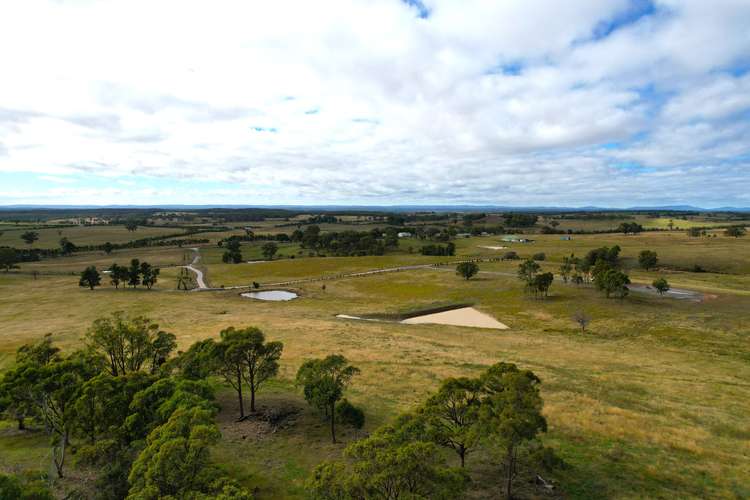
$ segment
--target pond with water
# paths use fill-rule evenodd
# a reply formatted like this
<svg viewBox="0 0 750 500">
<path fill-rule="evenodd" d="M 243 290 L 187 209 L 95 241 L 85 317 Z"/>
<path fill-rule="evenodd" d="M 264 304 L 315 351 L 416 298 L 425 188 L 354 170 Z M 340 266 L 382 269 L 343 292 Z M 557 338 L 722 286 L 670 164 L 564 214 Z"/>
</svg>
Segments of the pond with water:
<svg viewBox="0 0 750 500">
<path fill-rule="evenodd" d="M 257 291 L 242 293 L 241 296 L 243 297 L 260 300 L 271 301 L 288 301 L 297 298 L 298 294 L 292 292 L 281 290 L 270 290 L 266 291 Z"/>
</svg>

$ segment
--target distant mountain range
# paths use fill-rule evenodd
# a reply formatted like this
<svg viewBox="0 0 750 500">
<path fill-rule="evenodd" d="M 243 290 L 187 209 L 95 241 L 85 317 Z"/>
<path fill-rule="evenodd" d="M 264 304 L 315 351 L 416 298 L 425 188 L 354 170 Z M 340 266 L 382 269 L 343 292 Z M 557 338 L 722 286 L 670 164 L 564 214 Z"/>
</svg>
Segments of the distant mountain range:
<svg viewBox="0 0 750 500">
<path fill-rule="evenodd" d="M 17 204 L 19 205 L 0 205 L 0 211 L 29 210 L 37 209 L 41 210 L 72 209 L 76 210 L 89 209 L 153 209 L 176 210 L 221 209 L 245 209 L 252 208 L 277 209 L 334 212 L 332 211 L 397 212 L 506 212 L 510 211 L 523 212 L 569 212 L 658 211 L 713 212 L 750 212 L 750 207 L 726 207 L 706 208 L 687 205 L 639 206 L 624 208 L 601 207 L 593 206 L 575 207 L 553 206 L 510 206 L 488 205 L 224 205 L 220 204 L 202 205 L 50 205 Z"/>
</svg>

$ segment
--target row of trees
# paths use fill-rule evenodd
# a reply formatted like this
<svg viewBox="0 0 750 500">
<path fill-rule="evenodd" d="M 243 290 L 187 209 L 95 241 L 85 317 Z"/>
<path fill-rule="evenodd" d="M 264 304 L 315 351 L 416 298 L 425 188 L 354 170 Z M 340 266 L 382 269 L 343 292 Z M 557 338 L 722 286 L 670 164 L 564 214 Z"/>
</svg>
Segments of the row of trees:
<svg viewBox="0 0 750 500">
<path fill-rule="evenodd" d="M 433 244 L 425 245 L 420 248 L 420 252 L 422 255 L 439 256 L 451 256 L 455 255 L 455 243 L 449 242 L 445 245 L 439 245 Z"/>
<path fill-rule="evenodd" d="M 208 377 L 218 375 L 239 393 L 240 418 L 244 418 L 242 391 L 246 386 L 250 391 L 251 412 L 255 412 L 255 394 L 263 383 L 276 375 L 283 346 L 280 342 L 267 342 L 258 328 L 224 329 L 218 341 L 211 339 L 196 342 L 185 352 L 170 358 L 176 347 L 175 336 L 162 330 L 148 318 L 117 314 L 96 320 L 86 334 L 86 347 L 64 356 L 49 338 L 18 349 L 15 366 L 0 377 L 0 410 L 24 429 L 29 421 L 41 423 L 50 437 L 53 464 L 59 477 L 64 477 L 69 450 L 74 450 L 76 463 L 96 469 L 97 498 L 109 499 L 206 498 L 241 500 L 252 498 L 212 463 L 210 449 L 221 438 L 214 419 L 218 409 Z M 511 498 L 513 482 L 525 466 L 549 461 L 554 454 L 539 443 L 538 436 L 546 430 L 539 390 L 540 381 L 532 372 L 499 362 L 478 377 L 448 379 L 415 410 L 346 447 L 347 462 L 326 462 L 317 467 L 307 484 L 313 498 L 454 498 L 467 487 L 466 458 L 480 448 L 500 451 L 506 495 Z M 343 394 L 359 371 L 340 355 L 304 361 L 295 377 L 308 403 L 330 422 L 331 440 L 336 443 L 336 423 L 362 428 L 365 413 L 347 401 Z M 439 447 L 454 450 L 461 467 L 450 466 Z"/>
<path fill-rule="evenodd" d="M 519 265 L 518 272 L 519 279 L 525 283 L 524 289 L 527 294 L 532 294 L 538 298 L 546 298 L 552 283 L 554 279 L 554 275 L 550 272 L 539 273 L 541 266 L 533 259 L 527 259 Z"/>
<path fill-rule="evenodd" d="M 320 227 L 316 225 L 309 225 L 304 231 L 298 230 L 292 234 L 291 240 L 300 243 L 302 247 L 319 253 L 324 252 L 339 256 L 351 256 L 382 255 L 389 249 L 398 247 L 398 228 L 389 227 L 384 230 L 377 228 L 367 231 L 321 232 Z"/>
<path fill-rule="evenodd" d="M 259 329 L 252 327 L 237 329 L 231 327 L 221 331 L 219 342 L 209 339 L 194 343 L 188 350 L 175 359 L 174 365 L 185 379 L 201 380 L 215 374 L 220 377 L 237 393 L 239 413 L 238 420 L 244 420 L 246 416 L 244 406 L 244 389 L 250 389 L 250 413 L 256 412 L 256 394 L 267 380 L 277 375 L 283 346 L 282 342 L 266 342 L 264 334 Z"/>
<path fill-rule="evenodd" d="M 482 447 L 494 451 L 499 455 L 506 499 L 512 498 L 514 482 L 526 466 L 537 467 L 540 462 L 561 463 L 550 449 L 542 446 L 538 438 L 548 427 L 542 412 L 543 403 L 539 390 L 541 381 L 533 372 L 519 369 L 515 364 L 497 363 L 476 378 L 449 378 L 414 411 L 401 415 L 392 423 L 379 428 L 368 437 L 350 444 L 345 451 L 346 461 L 325 462 L 319 465 L 308 482 L 308 488 L 314 498 L 322 500 L 388 498 L 419 498 L 452 499 L 461 496 L 469 481 L 466 469 L 467 457 Z M 451 466 L 440 448 L 452 450 L 459 460 L 460 467 Z"/>
<path fill-rule="evenodd" d="M 119 288 L 120 284 L 127 285 L 135 288 L 140 285 L 146 286 L 149 290 L 157 283 L 160 272 L 159 268 L 153 266 L 147 262 L 142 262 L 138 259 L 132 259 L 129 266 L 124 266 L 114 263 L 107 270 L 111 283 L 115 288 Z M 101 285 L 101 276 L 96 267 L 97 266 L 89 266 L 81 272 L 79 286 L 83 287 L 87 287 L 92 290 L 96 287 Z"/>
<path fill-rule="evenodd" d="M 51 257 L 66 256 L 78 251 L 93 251 L 100 250 L 108 254 L 117 249 L 130 248 L 138 248 L 148 246 L 180 246 L 190 244 L 202 244 L 210 242 L 205 238 L 184 238 L 187 236 L 201 232 L 211 231 L 215 229 L 195 228 L 176 233 L 137 239 L 124 243 L 115 244 L 108 242 L 97 245 L 76 245 L 66 237 L 62 237 L 59 241 L 59 248 L 28 249 L 21 254 L 16 262 L 23 260 L 37 260 L 41 257 Z M 35 231 L 26 231 L 19 236 L 29 246 L 39 240 L 39 233 Z M 58 235 L 63 231 L 58 230 Z"/>
<path fill-rule="evenodd" d="M 239 421 L 246 419 L 244 401 L 246 388 L 250 393 L 250 413 L 256 413 L 256 396 L 263 384 L 278 374 L 279 362 L 283 349 L 282 342 L 267 342 L 263 333 L 257 328 L 236 329 L 232 327 L 220 332 L 220 342 L 209 339 L 197 342 L 174 360 L 174 365 L 185 378 L 200 380 L 212 375 L 220 376 L 236 393 L 238 403 Z M 364 413 L 343 398 L 344 392 L 351 379 L 360 370 L 349 365 L 347 359 L 340 355 L 331 355 L 323 359 L 307 360 L 299 369 L 296 379 L 298 385 L 302 387 L 305 398 L 312 407 L 319 411 L 329 420 L 332 443 L 336 442 L 335 422 L 339 422 L 361 428 L 364 423 Z"/>
<path fill-rule="evenodd" d="M 174 335 L 161 331 L 156 324 L 145 318 L 130 318 L 117 313 L 111 317 L 97 320 L 86 334 L 86 347 L 64 356 L 52 343 L 49 337 L 36 344 L 25 346 L 18 350 L 15 367 L 5 372 L 0 380 L 0 410 L 17 421 L 21 429 L 29 419 L 41 423 L 50 438 L 53 465 L 59 477 L 64 477 L 69 450 L 74 450 L 77 464 L 97 468 L 96 496 L 103 499 L 211 498 L 242 500 L 252 498 L 211 462 L 210 449 L 221 438 L 214 419 L 218 409 L 211 386 L 207 381 L 184 378 L 166 360 L 176 347 Z"/>
<path fill-rule="evenodd" d="M 746 234 L 746 230 L 744 226 L 732 226 L 724 230 L 725 236 L 738 238 L 743 236 Z"/>
<path fill-rule="evenodd" d="M 618 226 L 617 231 L 626 234 L 636 234 L 641 232 L 645 229 L 641 225 L 635 222 L 623 222 Z"/>
</svg>

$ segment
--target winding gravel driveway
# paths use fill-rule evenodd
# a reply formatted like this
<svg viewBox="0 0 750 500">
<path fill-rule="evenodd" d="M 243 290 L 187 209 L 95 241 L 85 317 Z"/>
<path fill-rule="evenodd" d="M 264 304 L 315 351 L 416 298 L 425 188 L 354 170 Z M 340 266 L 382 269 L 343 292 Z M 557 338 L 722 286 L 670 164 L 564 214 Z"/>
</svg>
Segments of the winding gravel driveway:
<svg viewBox="0 0 750 500">
<path fill-rule="evenodd" d="M 204 280 L 204 276 L 203 272 L 199 269 L 195 267 L 200 261 L 200 253 L 198 248 L 191 248 L 191 250 L 195 252 L 194 260 L 188 265 L 184 267 L 195 273 L 196 277 L 196 281 L 198 286 L 197 290 L 209 289 L 206 284 Z"/>
</svg>

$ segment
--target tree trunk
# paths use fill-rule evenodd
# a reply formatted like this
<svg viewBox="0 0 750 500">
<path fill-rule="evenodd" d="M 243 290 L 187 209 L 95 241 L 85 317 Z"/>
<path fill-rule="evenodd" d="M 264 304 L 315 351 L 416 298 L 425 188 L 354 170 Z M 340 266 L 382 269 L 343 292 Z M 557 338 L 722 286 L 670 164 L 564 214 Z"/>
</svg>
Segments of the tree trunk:
<svg viewBox="0 0 750 500">
<path fill-rule="evenodd" d="M 240 420 L 244 419 L 245 415 L 244 414 L 244 405 L 242 391 L 242 380 L 241 371 L 239 367 L 237 370 L 237 389 L 239 402 L 240 414 Z"/>
<path fill-rule="evenodd" d="M 21 415 L 16 417 L 17 423 L 17 429 L 20 431 L 26 430 L 25 421 L 25 419 L 23 415 Z"/>
<path fill-rule="evenodd" d="M 59 478 L 64 478 L 63 469 L 65 458 L 66 446 L 68 442 L 68 434 L 67 429 L 64 434 L 60 439 L 60 444 L 53 449 L 53 461 Z M 57 454 L 59 449 L 59 455 Z"/>
<path fill-rule="evenodd" d="M 335 403 L 332 403 L 331 406 L 330 420 L 332 441 L 335 445 L 336 441 L 335 430 Z"/>
<path fill-rule="evenodd" d="M 250 410 L 252 414 L 256 412 L 255 403 L 255 388 L 253 384 L 251 382 L 251 406 Z"/>
<path fill-rule="evenodd" d="M 512 500 L 512 484 L 514 464 L 514 460 L 513 445 L 510 445 L 508 449 L 507 466 L 506 491 L 506 496 L 507 500 Z"/>
<path fill-rule="evenodd" d="M 462 469 L 465 465 L 465 459 L 466 451 L 463 445 L 459 449 L 459 453 Z"/>
</svg>

